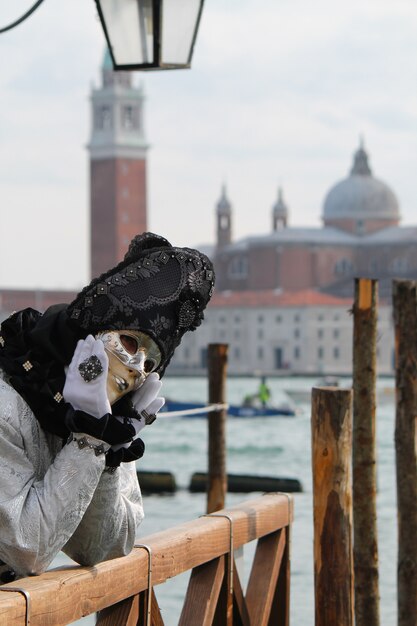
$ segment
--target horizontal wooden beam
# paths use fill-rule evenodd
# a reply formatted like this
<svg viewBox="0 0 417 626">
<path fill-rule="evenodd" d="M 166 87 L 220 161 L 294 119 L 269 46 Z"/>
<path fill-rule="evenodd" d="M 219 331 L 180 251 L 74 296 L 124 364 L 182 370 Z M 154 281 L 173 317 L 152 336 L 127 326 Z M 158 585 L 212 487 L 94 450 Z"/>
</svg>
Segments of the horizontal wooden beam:
<svg viewBox="0 0 417 626">
<path fill-rule="evenodd" d="M 3 587 L 18 586 L 29 593 L 31 602 L 30 619 L 31 626 L 60 626 L 74 621 L 139 593 L 147 588 L 148 576 L 148 553 L 142 548 L 135 548 L 128 556 L 104 562 L 94 567 L 73 566 L 51 570 L 41 575 L 23 579 Z M 152 584 L 156 585 L 195 567 L 229 552 L 230 548 L 230 524 L 227 518 L 206 516 L 141 539 L 141 543 L 150 547 L 152 552 Z M 224 511 L 233 521 L 233 545 L 235 549 L 251 541 L 289 525 L 292 521 L 289 497 L 283 494 L 269 494 L 254 500 L 250 500 Z M 10 626 L 21 626 L 25 623 L 26 601 L 20 592 L 0 592 L 0 623 L 6 623 Z"/>
</svg>

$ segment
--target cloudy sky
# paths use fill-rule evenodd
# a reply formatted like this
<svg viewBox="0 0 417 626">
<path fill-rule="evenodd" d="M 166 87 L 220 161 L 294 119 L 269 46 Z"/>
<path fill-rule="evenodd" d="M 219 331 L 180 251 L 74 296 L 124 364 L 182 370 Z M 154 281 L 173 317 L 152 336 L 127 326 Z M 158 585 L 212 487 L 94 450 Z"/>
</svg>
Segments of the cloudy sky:
<svg viewBox="0 0 417 626">
<path fill-rule="evenodd" d="M 361 133 L 364 137 L 375 175 L 390 184 L 398 196 L 404 224 L 417 223 L 417 10 L 416 0 L 227 0 L 206 0 L 191 70 L 137 75 L 134 80 L 144 82 L 146 93 L 146 130 L 151 149 L 149 156 L 149 228 L 184 246 L 214 242 L 214 206 L 224 181 L 233 207 L 234 238 L 270 231 L 271 210 L 280 185 L 290 209 L 290 224 L 319 226 L 323 197 L 333 184 L 347 175 Z M 93 0 L 46 0 L 24 24 L 0 36 L 0 70 L 0 286 L 80 288 L 88 279 L 89 232 L 88 215 L 88 156 L 85 148 L 90 134 L 90 85 L 98 83 L 104 43 Z M 35 0 L 16 0 L 0 4 L 0 27 L 17 18 Z"/>
</svg>

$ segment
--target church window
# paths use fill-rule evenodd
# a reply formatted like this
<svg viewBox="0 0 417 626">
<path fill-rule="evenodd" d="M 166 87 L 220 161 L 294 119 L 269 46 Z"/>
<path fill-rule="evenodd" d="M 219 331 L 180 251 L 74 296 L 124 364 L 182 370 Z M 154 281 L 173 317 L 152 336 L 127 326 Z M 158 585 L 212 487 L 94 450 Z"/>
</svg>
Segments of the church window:
<svg viewBox="0 0 417 626">
<path fill-rule="evenodd" d="M 239 347 L 235 347 L 234 350 L 234 357 L 237 361 L 240 357 L 240 349 Z"/>
<path fill-rule="evenodd" d="M 333 336 L 335 339 L 339 337 L 339 328 L 338 330 L 337 328 L 333 330 Z"/>
<path fill-rule="evenodd" d="M 258 332 L 258 339 L 263 339 L 264 336 L 263 329 L 259 329 Z"/>
<path fill-rule="evenodd" d="M 258 321 L 259 323 L 263 323 L 264 319 L 265 318 L 261 315 L 258 316 Z"/>
<path fill-rule="evenodd" d="M 300 357 L 300 349 L 297 345 L 294 349 L 294 357 L 295 359 L 299 359 Z"/>
<path fill-rule="evenodd" d="M 338 359 L 339 357 L 339 349 L 338 347 L 334 347 L 333 352 L 334 359 Z"/>
<path fill-rule="evenodd" d="M 111 128 L 112 124 L 112 120 L 111 107 L 107 105 L 102 105 L 97 107 L 95 111 L 95 127 L 100 130 L 106 130 Z"/>
<path fill-rule="evenodd" d="M 228 268 L 228 272 L 229 278 L 234 279 L 243 279 L 247 277 L 248 273 L 248 261 L 246 257 L 237 256 L 232 259 L 229 264 Z"/>
<path fill-rule="evenodd" d="M 281 323 L 282 321 L 282 316 L 278 315 L 277 317 L 276 315 L 276 323 Z"/>
<path fill-rule="evenodd" d="M 318 338 L 321 338 L 319 339 L 323 338 L 323 329 L 318 329 Z"/>
<path fill-rule="evenodd" d="M 294 317 L 294 322 L 298 322 L 300 321 L 300 317 L 297 313 Z"/>
<path fill-rule="evenodd" d="M 342 258 L 337 261 L 335 265 L 335 274 L 340 275 L 348 275 L 352 273 L 353 271 L 353 265 L 350 259 Z"/>
<path fill-rule="evenodd" d="M 229 227 L 229 217 L 226 215 L 221 215 L 220 218 L 220 229 L 223 230 L 227 230 Z"/>
<path fill-rule="evenodd" d="M 263 359 L 264 355 L 264 351 L 262 346 L 259 346 L 258 349 L 258 359 Z"/>
<path fill-rule="evenodd" d="M 240 316 L 235 316 L 235 323 L 240 323 L 241 319 L 240 320 Z"/>
<path fill-rule="evenodd" d="M 128 129 L 138 128 L 138 112 L 137 107 L 130 105 L 126 105 L 122 107 L 122 124 L 123 128 Z"/>
<path fill-rule="evenodd" d="M 323 359 L 324 355 L 324 351 L 323 347 L 319 347 L 318 350 L 318 354 L 317 352 L 318 358 L 319 359 Z"/>
<path fill-rule="evenodd" d="M 300 336 L 300 331 L 297 327 L 294 331 L 294 338 L 299 338 Z"/>
</svg>

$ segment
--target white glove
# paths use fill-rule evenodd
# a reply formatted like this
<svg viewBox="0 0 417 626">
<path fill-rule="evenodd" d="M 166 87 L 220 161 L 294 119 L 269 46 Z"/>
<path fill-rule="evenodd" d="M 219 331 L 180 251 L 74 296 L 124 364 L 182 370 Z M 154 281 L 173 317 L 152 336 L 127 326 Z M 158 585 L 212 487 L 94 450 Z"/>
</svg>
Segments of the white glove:
<svg viewBox="0 0 417 626">
<path fill-rule="evenodd" d="M 66 402 L 70 403 L 75 410 L 80 410 L 98 419 L 111 412 L 111 407 L 107 395 L 108 356 L 105 351 L 103 342 L 100 340 L 95 340 L 92 335 L 88 335 L 86 339 L 78 341 L 72 360 L 69 366 L 63 391 L 63 395 Z M 100 361 L 103 371 L 96 377 L 88 382 L 82 377 L 79 368 L 80 364 L 95 355 Z"/>
<path fill-rule="evenodd" d="M 148 415 L 156 415 L 158 411 L 162 408 L 165 403 L 165 398 L 158 397 L 162 384 L 157 373 L 153 372 L 148 376 L 143 384 L 132 396 L 132 402 L 135 409 L 141 418 L 132 420 L 131 422 L 135 429 L 135 435 L 132 440 L 136 440 L 140 432 L 146 425 L 145 417 L 141 412 L 145 410 Z M 123 447 L 129 447 L 130 443 L 125 444 L 119 444 L 112 446 L 112 450 L 116 451 Z M 115 416 L 119 421 L 123 422 L 123 417 Z"/>
</svg>

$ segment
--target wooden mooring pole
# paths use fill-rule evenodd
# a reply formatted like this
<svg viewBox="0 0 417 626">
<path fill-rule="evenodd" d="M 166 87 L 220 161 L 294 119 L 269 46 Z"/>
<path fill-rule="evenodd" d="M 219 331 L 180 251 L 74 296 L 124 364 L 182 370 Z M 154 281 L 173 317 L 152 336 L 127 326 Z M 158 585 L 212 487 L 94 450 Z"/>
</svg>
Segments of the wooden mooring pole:
<svg viewBox="0 0 417 626">
<path fill-rule="evenodd" d="M 351 406 L 352 394 L 351 390 L 334 388 L 313 388 L 312 399 L 312 458 L 313 480 L 315 610 L 315 626 L 354 626 L 354 617 L 352 530 L 351 448 L 352 425 Z"/>
<path fill-rule="evenodd" d="M 208 417 L 208 470 L 207 493 L 207 513 L 211 513 L 224 508 L 227 489 L 226 456 L 226 409 L 209 412 Z M 209 344 L 208 349 L 209 404 L 226 402 L 226 381 L 228 344 Z"/>
<path fill-rule="evenodd" d="M 352 461 L 354 545 L 355 613 L 355 626 L 379 626 L 378 552 L 376 498 L 376 455 L 375 426 L 376 404 L 376 352 L 378 305 L 378 284 L 376 280 L 360 278 L 355 280 L 353 358 L 353 450 Z"/>
<path fill-rule="evenodd" d="M 393 281 L 393 305 L 395 330 L 396 408 L 395 442 L 396 456 L 398 523 L 398 554 L 397 575 L 398 597 L 398 626 L 416 626 L 417 622 L 417 464 L 416 441 L 417 391 L 417 295 L 415 282 L 406 280 Z"/>
</svg>

